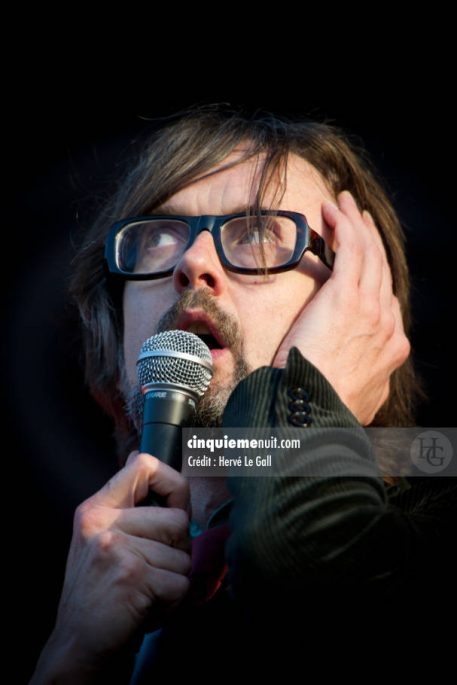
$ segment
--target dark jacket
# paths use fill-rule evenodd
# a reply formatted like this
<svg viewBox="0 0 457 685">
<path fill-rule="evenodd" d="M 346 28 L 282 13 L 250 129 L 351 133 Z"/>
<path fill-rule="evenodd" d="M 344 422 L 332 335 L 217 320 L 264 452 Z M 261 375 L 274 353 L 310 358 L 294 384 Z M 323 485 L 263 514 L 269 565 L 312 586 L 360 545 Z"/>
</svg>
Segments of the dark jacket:
<svg viewBox="0 0 457 685">
<path fill-rule="evenodd" d="M 265 426 L 284 429 L 301 424 L 303 439 L 297 465 L 312 476 L 298 477 L 285 469 L 276 477 L 230 479 L 233 500 L 229 520 L 230 535 L 225 549 L 229 572 L 215 597 L 197 609 L 184 606 L 172 623 L 150 641 L 148 666 L 142 666 L 143 677 L 133 682 L 153 682 L 148 675 L 192 670 L 197 662 L 198 673 L 216 677 L 218 673 L 240 675 L 248 664 L 267 674 L 275 665 L 293 670 L 305 658 L 318 667 L 322 676 L 351 671 L 371 658 L 382 664 L 401 659 L 410 666 L 426 656 L 443 658 L 454 638 L 443 626 L 447 613 L 455 612 L 457 591 L 456 535 L 457 479 L 435 477 L 403 479 L 403 487 L 386 488 L 365 432 L 322 375 L 293 348 L 285 370 L 264 367 L 247 376 L 234 390 L 224 413 L 224 427 Z"/>
</svg>

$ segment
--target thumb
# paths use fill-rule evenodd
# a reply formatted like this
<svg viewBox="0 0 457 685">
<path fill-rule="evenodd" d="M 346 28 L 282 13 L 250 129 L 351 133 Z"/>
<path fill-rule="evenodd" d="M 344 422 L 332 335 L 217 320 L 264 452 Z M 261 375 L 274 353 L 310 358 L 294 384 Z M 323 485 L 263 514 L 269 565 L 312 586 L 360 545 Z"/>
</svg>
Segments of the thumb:
<svg viewBox="0 0 457 685">
<path fill-rule="evenodd" d="M 131 508 L 145 499 L 150 490 L 165 498 L 168 506 L 182 509 L 190 513 L 190 495 L 189 486 L 185 478 L 179 473 L 168 465 L 160 461 L 156 457 L 135 451 L 129 455 L 126 465 L 106 483 L 106 485 L 93 496 L 92 502 L 99 506 L 118 508 Z"/>
</svg>

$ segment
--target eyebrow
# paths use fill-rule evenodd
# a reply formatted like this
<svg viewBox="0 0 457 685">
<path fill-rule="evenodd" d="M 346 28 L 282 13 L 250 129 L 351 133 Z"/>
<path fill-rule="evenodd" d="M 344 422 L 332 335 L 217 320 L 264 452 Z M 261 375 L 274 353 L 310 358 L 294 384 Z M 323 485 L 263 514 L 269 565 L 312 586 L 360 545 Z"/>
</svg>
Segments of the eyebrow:
<svg viewBox="0 0 457 685">
<path fill-rule="evenodd" d="M 183 214 L 178 207 L 172 204 L 167 204 L 167 206 L 160 206 L 155 208 L 151 213 L 154 215 L 158 214 L 169 215 L 174 215 L 193 216 L 185 213 Z M 255 211 L 253 207 L 249 207 L 244 204 L 233 207 L 229 212 L 225 212 L 222 216 L 232 214 L 245 213 L 248 211 L 254 215 Z M 261 207 L 262 210 L 268 208 L 264 207 Z"/>
<path fill-rule="evenodd" d="M 158 214 L 171 215 L 175 214 L 179 215 L 181 213 L 176 206 L 175 206 L 171 204 L 166 207 L 162 206 L 160 206 L 155 208 L 149 213 L 154 214 Z"/>
</svg>

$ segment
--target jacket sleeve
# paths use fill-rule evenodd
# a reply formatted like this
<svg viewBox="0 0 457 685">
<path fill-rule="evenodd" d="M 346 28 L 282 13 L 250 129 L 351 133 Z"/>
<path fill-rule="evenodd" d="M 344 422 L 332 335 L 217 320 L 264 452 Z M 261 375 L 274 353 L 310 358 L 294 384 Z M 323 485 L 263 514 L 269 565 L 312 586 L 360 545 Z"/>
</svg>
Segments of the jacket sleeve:
<svg viewBox="0 0 457 685">
<path fill-rule="evenodd" d="M 455 508 L 455 485 L 451 486 L 454 497 L 447 496 L 429 512 L 420 505 L 405 512 L 400 505 L 390 502 L 369 441 L 357 420 L 339 398 L 322 374 L 294 348 L 290 353 L 286 369 L 260 368 L 239 384 L 231 396 L 224 415 L 224 427 L 270 426 L 286 433 L 291 420 L 302 419 L 301 447 L 297 455 L 285 455 L 285 461 L 277 475 L 260 478 L 233 478 L 228 482 L 235 499 L 231 516 L 231 533 L 227 551 L 232 589 L 236 597 L 261 595 L 276 588 L 297 598 L 314 586 L 339 591 L 342 587 L 373 588 L 388 595 L 424 566 L 423 561 L 440 552 L 445 525 L 451 506 Z M 304 397 L 304 403 L 295 403 L 298 396 Z M 304 477 L 296 477 L 297 465 Z"/>
</svg>

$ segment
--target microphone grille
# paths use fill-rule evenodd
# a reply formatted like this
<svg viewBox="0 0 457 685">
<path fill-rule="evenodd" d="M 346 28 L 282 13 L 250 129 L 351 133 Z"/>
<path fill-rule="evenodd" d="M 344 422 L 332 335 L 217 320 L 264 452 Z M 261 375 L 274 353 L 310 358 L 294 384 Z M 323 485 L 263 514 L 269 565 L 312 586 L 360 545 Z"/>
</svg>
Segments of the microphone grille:
<svg viewBox="0 0 457 685">
<path fill-rule="evenodd" d="M 138 380 L 140 385 L 165 383 L 183 386 L 198 396 L 203 395 L 207 389 L 212 377 L 212 358 L 208 346 L 195 334 L 180 330 L 173 330 L 159 333 L 149 338 L 143 343 L 137 363 Z"/>
</svg>

